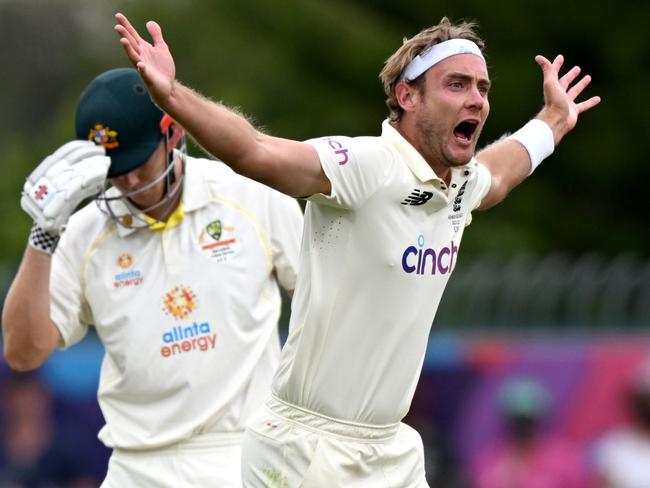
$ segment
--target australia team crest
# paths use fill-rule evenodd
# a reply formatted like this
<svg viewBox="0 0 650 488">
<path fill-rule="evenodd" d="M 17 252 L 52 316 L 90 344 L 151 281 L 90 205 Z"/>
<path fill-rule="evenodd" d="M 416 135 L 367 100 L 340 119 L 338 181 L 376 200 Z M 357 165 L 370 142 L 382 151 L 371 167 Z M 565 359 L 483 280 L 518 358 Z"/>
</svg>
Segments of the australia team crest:
<svg viewBox="0 0 650 488">
<path fill-rule="evenodd" d="M 237 252 L 239 245 L 236 235 L 236 230 L 234 226 L 226 224 L 221 219 L 216 219 L 206 224 L 199 236 L 199 243 L 200 249 L 210 257 L 214 259 L 218 262 L 226 261 L 232 258 Z"/>
</svg>

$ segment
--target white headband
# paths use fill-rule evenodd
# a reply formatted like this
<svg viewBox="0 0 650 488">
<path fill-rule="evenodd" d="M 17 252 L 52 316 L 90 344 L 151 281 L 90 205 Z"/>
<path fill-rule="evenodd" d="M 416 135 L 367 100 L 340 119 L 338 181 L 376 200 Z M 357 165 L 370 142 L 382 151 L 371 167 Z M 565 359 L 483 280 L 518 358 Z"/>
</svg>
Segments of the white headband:
<svg viewBox="0 0 650 488">
<path fill-rule="evenodd" d="M 397 81 L 412 81 L 439 62 L 451 56 L 462 54 L 472 54 L 477 56 L 484 60 L 484 58 L 479 47 L 473 42 L 467 39 L 456 38 L 435 44 L 415 57 L 407 66 L 399 77 Z"/>
</svg>

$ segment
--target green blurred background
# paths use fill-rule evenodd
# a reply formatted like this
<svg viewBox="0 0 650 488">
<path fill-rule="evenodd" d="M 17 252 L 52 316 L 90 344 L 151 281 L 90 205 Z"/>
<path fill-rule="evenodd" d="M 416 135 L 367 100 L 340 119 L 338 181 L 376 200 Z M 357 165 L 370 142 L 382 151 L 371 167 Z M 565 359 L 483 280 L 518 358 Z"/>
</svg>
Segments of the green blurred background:
<svg viewBox="0 0 650 488">
<path fill-rule="evenodd" d="M 1 60 L 2 76 L 0 134 L 4 172 L 0 182 L 0 210 L 5 224 L 0 227 L 0 260 L 5 278 L 11 275 L 23 251 L 30 222 L 19 206 L 20 189 L 26 175 L 48 154 L 73 136 L 73 114 L 79 92 L 98 72 L 128 64 L 113 30 L 113 13 L 123 11 L 142 32 L 147 19 L 159 21 L 176 60 L 178 78 L 210 97 L 239 108 L 272 134 L 299 139 L 336 134 L 377 135 L 386 112 L 378 74 L 385 60 L 403 39 L 447 16 L 453 20 L 476 20 L 487 45 L 488 63 L 493 83 L 490 115 L 479 145 L 487 144 L 505 132 L 517 129 L 542 107 L 542 76 L 533 56 L 565 54 L 568 68 L 578 63 L 594 80 L 582 98 L 600 94 L 603 103 L 580 118 L 578 126 L 531 178 L 498 207 L 477 216 L 464 238 L 459 269 L 485 256 L 505 262 L 524 253 L 539 260 L 560 254 L 565 264 L 556 268 L 560 274 L 586 255 L 597 255 L 604 265 L 622 254 L 632 259 L 626 267 L 637 274 L 647 267 L 650 243 L 646 216 L 650 207 L 644 187 L 650 176 L 645 147 L 648 139 L 650 44 L 647 33 L 650 10 L 648 1 L 600 2 L 550 0 L 542 2 L 487 1 L 301 0 L 70 1 L 0 0 Z"/>
<path fill-rule="evenodd" d="M 542 107 L 542 76 L 533 56 L 565 54 L 568 68 L 579 63 L 595 79 L 583 96 L 601 95 L 602 104 L 581 118 L 578 125 L 534 175 L 497 208 L 476 215 L 463 240 L 462 252 L 439 309 L 409 421 L 421 431 L 427 451 L 427 469 L 432 485 L 451 487 L 466 469 L 460 461 L 468 453 L 465 443 L 455 444 L 467 432 L 489 438 L 491 397 L 476 395 L 516 373 L 532 374 L 554 388 L 560 432 L 586 445 L 610 425 L 618 390 L 611 386 L 625 376 L 632 361 L 646 356 L 650 348 L 650 239 L 647 216 L 650 206 L 644 185 L 650 177 L 646 146 L 649 137 L 650 1 L 617 2 L 559 1 L 528 2 L 473 0 L 458 1 L 332 0 L 69 0 L 0 0 L 0 109 L 0 167 L 0 302 L 22 255 L 31 221 L 18 206 L 23 180 L 41 160 L 74 135 L 73 116 L 79 92 L 101 71 L 129 65 L 113 30 L 113 13 L 123 11 L 141 31 L 149 18 L 159 21 L 177 62 L 178 78 L 208 96 L 240 109 L 273 134 L 298 139 L 330 135 L 376 135 L 386 114 L 379 74 L 385 59 L 408 37 L 448 16 L 453 20 L 476 20 L 487 43 L 488 64 L 493 82 L 490 114 L 480 146 L 520 127 Z M 102 480 L 108 454 L 93 438 L 103 422 L 94 397 L 103 349 L 93 333 L 81 345 L 53 356 L 40 371 L 57 398 L 57 424 L 74 442 Z M 8 371 L 0 359 L 0 373 Z"/>
</svg>

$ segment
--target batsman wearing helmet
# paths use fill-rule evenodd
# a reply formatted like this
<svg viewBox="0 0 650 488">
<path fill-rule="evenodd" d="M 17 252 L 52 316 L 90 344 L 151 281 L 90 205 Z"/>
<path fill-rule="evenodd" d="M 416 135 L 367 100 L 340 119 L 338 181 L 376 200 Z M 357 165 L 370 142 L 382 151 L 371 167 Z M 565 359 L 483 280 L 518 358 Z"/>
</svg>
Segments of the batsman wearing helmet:
<svg viewBox="0 0 650 488">
<path fill-rule="evenodd" d="M 280 285 L 290 293 L 294 289 L 303 215 L 296 200 L 237 174 L 222 163 L 188 156 L 184 149 L 183 129 L 153 103 L 136 69 L 114 69 L 97 76 L 82 93 L 76 110 L 76 141 L 68 142 L 44 160 L 26 180 L 21 205 L 34 221 L 25 255 L 6 299 L 3 314 L 4 354 L 13 369 L 24 371 L 39 367 L 57 347 L 68 348 L 81 340 L 93 326 L 105 349 L 97 397 L 106 422 L 98 438 L 113 450 L 103 487 L 146 486 L 170 487 L 187 486 L 241 487 L 240 461 L 241 441 L 245 424 L 267 396 L 281 350 L 277 328 L 281 302 Z M 87 199 L 97 196 L 78 211 L 74 210 Z"/>
</svg>

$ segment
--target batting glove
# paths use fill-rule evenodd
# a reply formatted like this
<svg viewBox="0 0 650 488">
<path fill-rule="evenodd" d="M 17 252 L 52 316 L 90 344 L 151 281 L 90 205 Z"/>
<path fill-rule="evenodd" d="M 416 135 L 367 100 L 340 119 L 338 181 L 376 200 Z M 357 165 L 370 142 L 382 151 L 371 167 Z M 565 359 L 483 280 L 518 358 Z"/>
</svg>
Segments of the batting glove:
<svg viewBox="0 0 650 488">
<path fill-rule="evenodd" d="M 56 237 L 63 231 L 70 216 L 82 201 L 98 193 L 104 188 L 106 177 L 111 160 L 105 153 L 104 148 L 89 141 L 76 140 L 67 143 L 42 161 L 26 180 L 20 206 L 34 219 L 35 227 L 52 237 Z"/>
</svg>

